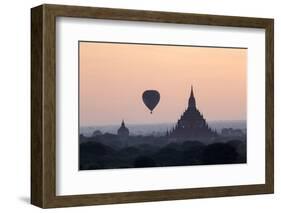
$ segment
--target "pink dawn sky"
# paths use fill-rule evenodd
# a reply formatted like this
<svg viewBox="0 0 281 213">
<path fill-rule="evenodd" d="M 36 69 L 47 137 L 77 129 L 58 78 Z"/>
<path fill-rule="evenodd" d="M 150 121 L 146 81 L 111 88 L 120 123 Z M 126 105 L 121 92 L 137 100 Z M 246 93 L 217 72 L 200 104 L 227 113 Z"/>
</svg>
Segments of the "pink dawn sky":
<svg viewBox="0 0 281 213">
<path fill-rule="evenodd" d="M 136 124 L 153 123 L 175 123 L 187 106 L 191 85 L 193 85 L 197 107 L 207 120 L 246 120 L 247 72 L 247 49 L 220 48 L 202 47 L 178 46 L 125 44 L 111 43 L 79 42 L 80 54 L 80 126 L 119 124 L 123 118 L 126 123 Z M 159 91 L 161 98 L 152 115 L 142 102 L 142 92 L 151 89 Z"/>
</svg>

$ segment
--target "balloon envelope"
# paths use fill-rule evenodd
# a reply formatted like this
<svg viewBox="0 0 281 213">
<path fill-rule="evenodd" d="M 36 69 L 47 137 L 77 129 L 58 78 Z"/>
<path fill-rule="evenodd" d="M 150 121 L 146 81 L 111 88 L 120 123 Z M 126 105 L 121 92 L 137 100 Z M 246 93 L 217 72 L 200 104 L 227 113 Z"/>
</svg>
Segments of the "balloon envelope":
<svg viewBox="0 0 281 213">
<path fill-rule="evenodd" d="M 146 90 L 145 92 L 144 90 L 142 97 L 143 101 L 146 106 L 151 112 L 152 114 L 153 109 L 156 107 L 159 102 L 160 98 L 160 95 L 158 91 L 154 90 Z"/>
</svg>

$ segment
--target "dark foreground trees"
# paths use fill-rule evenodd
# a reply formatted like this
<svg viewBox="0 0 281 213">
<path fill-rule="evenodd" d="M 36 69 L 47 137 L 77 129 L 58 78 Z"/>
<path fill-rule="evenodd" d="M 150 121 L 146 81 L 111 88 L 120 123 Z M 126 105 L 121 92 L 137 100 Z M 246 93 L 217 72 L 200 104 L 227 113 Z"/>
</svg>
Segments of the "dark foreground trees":
<svg viewBox="0 0 281 213">
<path fill-rule="evenodd" d="M 208 145 L 205 149 L 204 149 L 202 157 L 203 157 L 202 162 L 204 164 L 224 164 L 235 163 L 238 157 L 238 154 L 235 148 L 236 147 L 234 147 L 227 143 L 216 143 Z"/>
<path fill-rule="evenodd" d="M 233 140 L 225 143 L 214 143 L 207 145 L 198 141 L 186 141 L 182 143 L 170 143 L 163 146 L 158 146 L 147 144 L 141 144 L 134 146 L 130 146 L 122 148 L 118 148 L 118 146 L 112 146 L 94 141 L 88 141 L 90 142 L 80 144 L 79 154 L 80 170 L 103 169 L 126 168 L 136 168 L 153 167 L 174 166 L 201 165 L 219 164 L 223 164 L 246 163 L 246 141 Z"/>
</svg>

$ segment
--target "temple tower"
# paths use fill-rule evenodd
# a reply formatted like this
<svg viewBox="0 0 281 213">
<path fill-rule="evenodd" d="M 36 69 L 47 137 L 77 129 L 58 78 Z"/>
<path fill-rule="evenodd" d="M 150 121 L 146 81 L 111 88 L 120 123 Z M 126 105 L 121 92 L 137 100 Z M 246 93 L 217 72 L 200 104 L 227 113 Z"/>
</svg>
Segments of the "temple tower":
<svg viewBox="0 0 281 213">
<path fill-rule="evenodd" d="M 169 137 L 173 139 L 182 141 L 187 140 L 208 140 L 216 136 L 217 136 L 216 132 L 211 130 L 203 116 L 196 107 L 196 102 L 193 89 L 193 86 L 191 86 L 190 95 L 188 101 L 188 106 L 186 110 L 185 110 L 177 122 L 175 126 L 171 131 L 168 136 Z"/>
</svg>

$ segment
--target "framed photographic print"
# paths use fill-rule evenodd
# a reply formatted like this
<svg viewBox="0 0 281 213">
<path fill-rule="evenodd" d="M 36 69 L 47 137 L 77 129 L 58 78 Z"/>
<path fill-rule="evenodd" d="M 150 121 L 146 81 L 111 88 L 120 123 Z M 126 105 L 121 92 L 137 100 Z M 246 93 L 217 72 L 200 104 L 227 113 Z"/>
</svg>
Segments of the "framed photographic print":
<svg viewBox="0 0 281 213">
<path fill-rule="evenodd" d="M 274 98 L 274 24 L 273 19 L 193 14 L 59 5 L 42 5 L 31 9 L 31 87 L 32 124 L 31 159 L 31 203 L 42 208 L 170 200 L 273 193 L 274 189 Z"/>
</svg>

